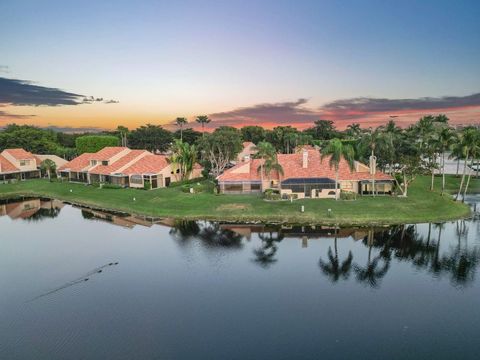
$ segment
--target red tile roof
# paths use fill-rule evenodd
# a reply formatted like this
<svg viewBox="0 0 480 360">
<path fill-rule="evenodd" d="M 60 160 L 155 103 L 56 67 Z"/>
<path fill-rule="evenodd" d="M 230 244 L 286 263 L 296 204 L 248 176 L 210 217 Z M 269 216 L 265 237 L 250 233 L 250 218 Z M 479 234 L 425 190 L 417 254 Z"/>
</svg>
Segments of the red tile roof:
<svg viewBox="0 0 480 360">
<path fill-rule="evenodd" d="M 335 169 L 329 166 L 329 156 L 322 160 L 319 151 L 312 148 L 307 149 L 308 156 L 307 167 L 303 168 L 303 151 L 292 154 L 278 154 L 278 162 L 282 167 L 284 173 L 280 180 L 285 180 L 291 178 L 326 178 L 335 179 Z M 259 159 L 254 159 L 246 163 L 239 164 L 232 168 L 226 171 L 217 178 L 220 181 L 253 181 L 261 179 L 257 169 L 263 160 Z M 372 178 L 368 171 L 365 172 L 351 171 L 346 161 L 342 159 L 339 165 L 339 180 L 368 180 Z M 380 180 L 391 180 L 392 177 L 379 171 L 376 172 L 375 179 Z M 274 180 L 279 178 L 277 172 L 272 172 L 269 177 Z M 247 166 L 247 172 L 240 172 L 243 166 Z"/>
<path fill-rule="evenodd" d="M 128 148 L 124 147 L 106 147 L 94 154 L 95 156 L 94 160 L 100 160 L 98 161 L 104 160 L 108 160 Z"/>
<path fill-rule="evenodd" d="M 162 171 L 165 167 L 169 165 L 168 161 L 166 156 L 162 155 L 147 155 L 134 163 L 126 169 L 123 170 L 122 173 L 127 175 L 140 174 L 156 174 Z"/>
<path fill-rule="evenodd" d="M 152 154 L 145 150 L 130 150 L 127 154 L 111 164 L 106 166 L 101 164 L 96 166 L 88 171 L 93 174 L 109 175 L 116 172 L 120 169 L 136 159 L 137 158 L 144 154 Z"/>
<path fill-rule="evenodd" d="M 69 170 L 75 172 L 83 171 L 86 168 L 90 166 L 90 161 L 96 159 L 95 154 L 93 153 L 84 153 L 70 161 L 65 164 L 58 169 L 60 171 L 65 170 Z"/>
<path fill-rule="evenodd" d="M 15 148 L 17 149 L 5 149 L 4 152 L 6 152 L 11 156 L 18 160 L 35 159 L 35 156 L 31 153 L 25 150 L 20 148 Z"/>
<path fill-rule="evenodd" d="M 0 173 L 6 173 L 19 172 L 20 170 L 13 164 L 1 155 L 0 156 Z"/>
</svg>

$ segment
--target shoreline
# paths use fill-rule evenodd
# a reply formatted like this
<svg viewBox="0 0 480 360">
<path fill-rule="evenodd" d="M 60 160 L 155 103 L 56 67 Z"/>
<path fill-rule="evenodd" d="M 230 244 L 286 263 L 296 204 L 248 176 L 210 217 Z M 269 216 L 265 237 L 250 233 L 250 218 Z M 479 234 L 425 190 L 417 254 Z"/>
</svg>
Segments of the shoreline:
<svg viewBox="0 0 480 360">
<path fill-rule="evenodd" d="M 411 198 L 370 197 L 354 201 L 343 201 L 307 199 L 294 202 L 280 203 L 265 202 L 260 197 L 214 195 L 210 194 L 186 194 L 181 192 L 179 188 L 169 188 L 152 191 L 121 189 L 112 190 L 95 188 L 77 184 L 54 182 L 50 183 L 43 180 L 31 180 L 33 181 L 16 184 L 0 185 L 0 199 L 24 197 L 39 197 L 55 199 L 77 206 L 91 208 L 103 211 L 181 221 L 211 221 L 244 224 L 276 224 L 363 226 L 384 226 L 411 223 L 445 222 L 471 218 L 472 212 L 468 205 L 450 199 L 450 194 L 441 197 L 439 193 L 429 192 L 425 195 L 425 190 L 418 188 L 412 192 Z M 326 208 L 332 208 L 334 216 L 328 217 Z M 302 204 L 308 211 L 300 213 Z M 479 192 L 473 186 L 471 193 Z"/>
</svg>

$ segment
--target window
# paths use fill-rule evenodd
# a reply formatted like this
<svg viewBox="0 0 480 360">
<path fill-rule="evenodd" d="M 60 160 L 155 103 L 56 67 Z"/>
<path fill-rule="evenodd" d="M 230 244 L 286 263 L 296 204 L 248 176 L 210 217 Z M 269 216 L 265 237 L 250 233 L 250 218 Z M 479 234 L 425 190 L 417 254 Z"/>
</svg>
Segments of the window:
<svg viewBox="0 0 480 360">
<path fill-rule="evenodd" d="M 91 166 L 95 166 L 97 163 L 97 161 L 95 160 L 91 160 L 90 162 Z"/>
<path fill-rule="evenodd" d="M 104 160 L 103 162 L 102 160 L 102 165 L 104 166 L 108 166 L 109 165 L 109 161 L 108 160 Z"/>
<path fill-rule="evenodd" d="M 251 186 L 251 190 L 254 191 L 260 191 L 261 189 L 261 184 L 257 183 L 252 183 Z"/>
<path fill-rule="evenodd" d="M 227 191 L 231 191 L 242 192 L 243 190 L 243 186 L 240 182 L 240 184 L 225 184 L 224 190 Z"/>
<path fill-rule="evenodd" d="M 143 183 L 143 177 L 140 175 L 132 175 L 130 178 L 130 183 L 134 184 L 138 184 L 142 185 Z"/>
<path fill-rule="evenodd" d="M 20 160 L 20 166 L 26 166 L 30 165 L 30 160 Z"/>
</svg>

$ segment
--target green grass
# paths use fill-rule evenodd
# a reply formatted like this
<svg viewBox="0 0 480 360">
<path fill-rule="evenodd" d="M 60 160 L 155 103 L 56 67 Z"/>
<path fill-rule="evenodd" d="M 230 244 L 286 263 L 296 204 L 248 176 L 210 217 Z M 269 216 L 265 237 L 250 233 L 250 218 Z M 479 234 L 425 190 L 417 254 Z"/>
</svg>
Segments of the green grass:
<svg viewBox="0 0 480 360">
<path fill-rule="evenodd" d="M 268 202 L 255 195 L 214 195 L 209 193 L 191 194 L 182 192 L 180 186 L 149 191 L 129 189 L 104 189 L 72 183 L 49 182 L 45 180 L 33 180 L 12 184 L 0 184 L 0 198 L 19 196 L 36 196 L 49 197 L 84 205 L 145 215 L 183 219 L 195 219 L 255 222 L 271 222 L 343 224 L 385 224 L 423 222 L 437 222 L 461 218 L 469 216 L 470 211 L 467 205 L 454 201 L 449 195 L 441 196 L 438 191 L 441 183 L 440 176 L 435 179 L 435 191 L 429 191 L 430 179 L 427 175 L 416 179 L 410 188 L 408 198 L 384 197 L 360 197 L 355 201 L 337 201 L 330 199 L 307 199 L 294 201 Z M 457 189 L 460 180 L 452 176 L 447 176 L 447 190 L 452 193 Z M 472 178 L 470 186 L 472 192 L 480 192 L 480 180 Z M 305 213 L 300 212 L 301 205 L 305 205 Z M 328 216 L 328 209 L 332 209 L 331 216 Z"/>
</svg>

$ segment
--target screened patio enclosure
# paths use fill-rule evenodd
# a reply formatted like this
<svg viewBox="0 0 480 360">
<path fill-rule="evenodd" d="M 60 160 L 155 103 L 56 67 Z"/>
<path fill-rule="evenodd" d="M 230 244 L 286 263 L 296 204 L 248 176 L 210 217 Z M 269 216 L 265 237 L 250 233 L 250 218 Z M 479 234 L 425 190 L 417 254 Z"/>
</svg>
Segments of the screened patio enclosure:
<svg viewBox="0 0 480 360">
<path fill-rule="evenodd" d="M 333 196 L 335 193 L 335 180 L 328 178 L 291 178 L 285 180 L 281 182 L 281 186 L 282 190 L 289 190 L 293 193 L 303 193 L 305 197 L 310 197 L 314 193 L 321 192 L 325 190 L 332 190 Z"/>
<path fill-rule="evenodd" d="M 378 195 L 392 195 L 393 185 L 392 181 L 388 180 L 376 180 L 375 183 L 375 194 Z M 372 195 L 373 193 L 373 181 L 371 180 L 364 180 L 360 181 L 359 193 L 362 195 Z"/>
</svg>

